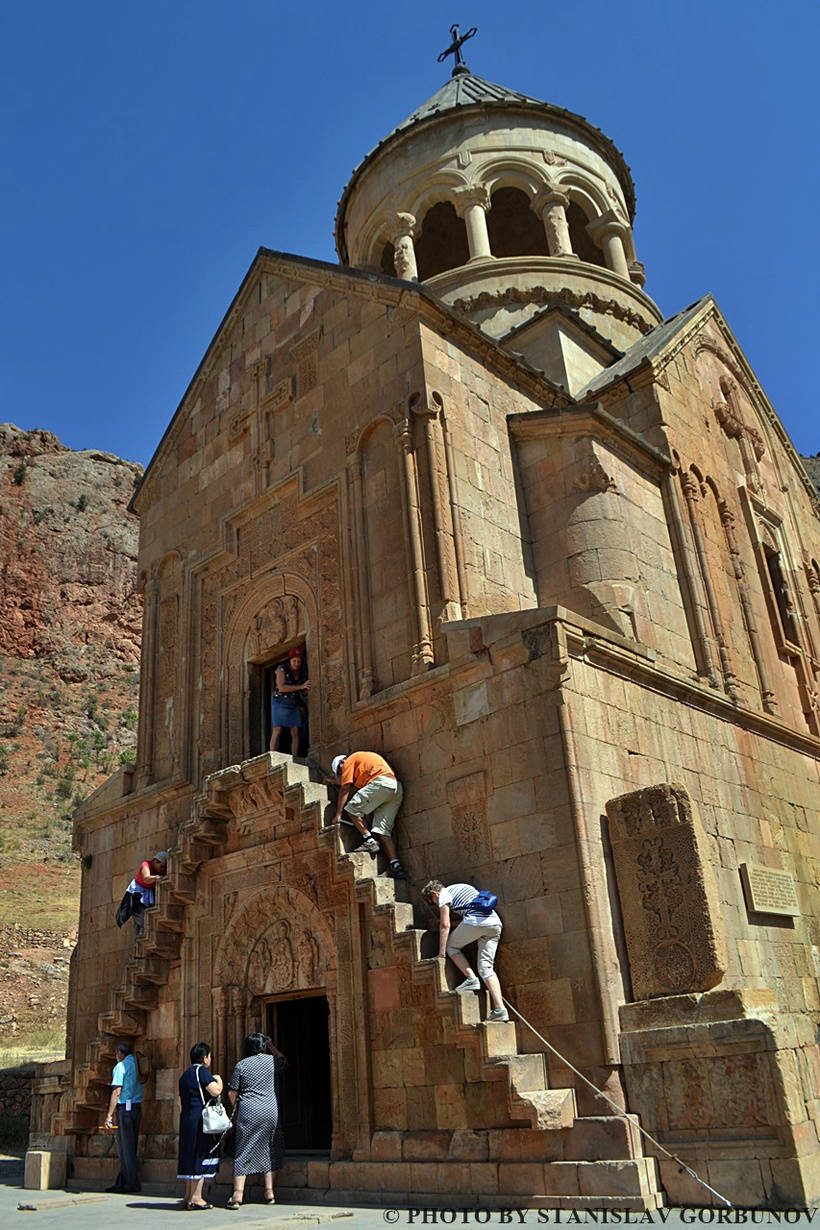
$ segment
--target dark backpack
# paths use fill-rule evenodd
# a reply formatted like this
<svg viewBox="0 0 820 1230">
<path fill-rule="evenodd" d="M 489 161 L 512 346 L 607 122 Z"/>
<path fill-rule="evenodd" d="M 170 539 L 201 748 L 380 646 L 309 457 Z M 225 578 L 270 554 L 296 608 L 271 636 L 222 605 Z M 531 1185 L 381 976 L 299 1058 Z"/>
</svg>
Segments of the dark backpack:
<svg viewBox="0 0 820 1230">
<path fill-rule="evenodd" d="M 118 927 L 122 927 L 131 917 L 133 912 L 133 898 L 132 894 L 126 891 L 116 911 L 115 918 Z"/>
</svg>

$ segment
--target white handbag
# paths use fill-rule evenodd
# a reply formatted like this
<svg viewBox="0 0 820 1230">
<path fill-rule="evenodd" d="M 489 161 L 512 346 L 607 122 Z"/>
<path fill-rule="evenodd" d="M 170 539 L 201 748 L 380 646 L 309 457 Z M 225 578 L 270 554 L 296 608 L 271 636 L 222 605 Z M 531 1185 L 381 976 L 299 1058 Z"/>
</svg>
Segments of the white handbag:
<svg viewBox="0 0 820 1230">
<path fill-rule="evenodd" d="M 203 1134 L 218 1134 L 226 1132 L 231 1126 L 231 1119 L 218 1096 L 210 1101 L 206 1101 L 199 1078 L 199 1071 L 202 1065 L 196 1065 L 196 1076 L 197 1084 L 203 1104 L 203 1108 L 201 1113 Z"/>
</svg>

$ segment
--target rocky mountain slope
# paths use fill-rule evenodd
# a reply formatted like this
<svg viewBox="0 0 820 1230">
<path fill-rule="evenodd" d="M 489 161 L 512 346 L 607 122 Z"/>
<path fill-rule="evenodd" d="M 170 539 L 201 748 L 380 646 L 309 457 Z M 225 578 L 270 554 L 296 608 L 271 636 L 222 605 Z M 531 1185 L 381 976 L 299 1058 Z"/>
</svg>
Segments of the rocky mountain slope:
<svg viewBox="0 0 820 1230">
<path fill-rule="evenodd" d="M 51 1006 L 63 998 L 67 973 L 66 948 L 75 932 L 79 891 L 79 873 L 71 847 L 71 818 L 75 805 L 95 789 L 120 763 L 135 757 L 142 602 L 136 590 L 137 518 L 126 510 L 143 468 L 104 452 L 68 450 L 52 433 L 0 424 L 0 821 L 0 974 L 6 1006 L 0 1013 L 0 1047 L 52 1024 Z M 44 960 L 49 970 L 49 992 L 45 999 L 36 987 Z M 8 927 L 26 927 L 25 945 Z"/>
</svg>

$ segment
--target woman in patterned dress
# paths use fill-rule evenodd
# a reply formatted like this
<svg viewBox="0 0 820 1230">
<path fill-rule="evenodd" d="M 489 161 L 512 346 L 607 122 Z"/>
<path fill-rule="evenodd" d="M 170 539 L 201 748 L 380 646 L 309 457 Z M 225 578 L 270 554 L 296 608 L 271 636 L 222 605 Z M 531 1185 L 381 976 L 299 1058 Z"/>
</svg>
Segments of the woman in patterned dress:
<svg viewBox="0 0 820 1230">
<path fill-rule="evenodd" d="M 177 1178 L 186 1182 L 185 1205 L 187 1210 L 206 1209 L 213 1207 L 203 1199 L 203 1185 L 205 1178 L 215 1178 L 219 1162 L 217 1151 L 213 1150 L 214 1138 L 205 1135 L 202 1130 L 202 1115 L 203 1099 L 220 1096 L 223 1086 L 222 1077 L 210 1073 L 211 1047 L 207 1042 L 198 1042 L 190 1050 L 191 1065 L 179 1079 L 179 1092 L 181 1109 L 179 1132 L 179 1153 Z"/>
<path fill-rule="evenodd" d="M 238 1102 L 232 1196 L 226 1204 L 229 1209 L 238 1209 L 243 1201 L 245 1181 L 248 1174 L 262 1173 L 264 1181 L 264 1202 L 271 1205 L 275 1202 L 273 1173 L 281 1168 L 283 1143 L 279 1127 L 278 1094 L 278 1076 L 288 1063 L 285 1058 L 264 1034 L 254 1033 L 245 1038 L 243 1059 L 237 1063 L 229 1083 L 228 1099 L 232 1107 Z"/>
</svg>

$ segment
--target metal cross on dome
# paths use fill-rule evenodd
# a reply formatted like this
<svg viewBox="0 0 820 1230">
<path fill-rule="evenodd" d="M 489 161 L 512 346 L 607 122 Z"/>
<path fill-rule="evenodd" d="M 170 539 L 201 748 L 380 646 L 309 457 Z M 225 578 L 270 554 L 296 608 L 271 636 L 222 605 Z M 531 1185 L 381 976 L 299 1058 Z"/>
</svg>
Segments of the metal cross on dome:
<svg viewBox="0 0 820 1230">
<path fill-rule="evenodd" d="M 450 27 L 450 32 L 453 40 L 450 46 L 437 57 L 437 62 L 444 62 L 449 55 L 454 55 L 455 59 L 452 75 L 465 71 L 469 72 L 461 51 L 462 44 L 474 36 L 477 32 L 477 27 L 472 27 L 463 35 L 459 35 L 459 27 L 457 23 Z"/>
</svg>

